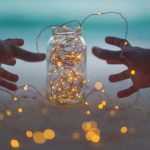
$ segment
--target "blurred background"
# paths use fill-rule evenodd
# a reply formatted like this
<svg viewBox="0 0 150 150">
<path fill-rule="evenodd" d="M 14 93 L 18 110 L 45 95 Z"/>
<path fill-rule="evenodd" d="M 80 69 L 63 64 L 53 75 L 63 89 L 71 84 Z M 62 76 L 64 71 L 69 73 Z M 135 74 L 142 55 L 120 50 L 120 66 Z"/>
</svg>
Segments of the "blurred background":
<svg viewBox="0 0 150 150">
<path fill-rule="evenodd" d="M 42 28 L 48 25 L 59 25 L 67 21 L 76 19 L 81 20 L 89 14 L 92 13 L 112 11 L 120 12 L 127 17 L 129 25 L 129 30 L 128 39 L 132 45 L 141 46 L 141 47 L 150 48 L 150 1 L 146 0 L 139 1 L 135 0 L 74 0 L 76 1 L 70 0 L 0 0 L 0 39 L 15 38 L 23 38 L 25 41 L 25 45 L 22 47 L 30 51 L 36 52 L 35 43 L 35 38 L 39 32 Z M 92 46 L 97 46 L 106 48 L 114 50 L 120 50 L 116 47 L 111 46 L 104 44 L 104 38 L 109 35 L 124 38 L 124 23 L 121 18 L 116 15 L 108 15 L 106 16 L 101 16 L 92 18 L 87 21 L 83 28 L 84 32 L 83 34 L 88 46 L 87 64 L 88 76 L 90 80 L 91 85 L 93 85 L 95 81 L 102 81 L 106 87 L 108 91 L 115 92 L 119 89 L 125 87 L 129 84 L 131 84 L 130 81 L 123 81 L 122 85 L 121 83 L 112 84 L 107 80 L 108 76 L 113 73 L 120 72 L 126 68 L 121 65 L 114 66 L 108 65 L 104 62 L 92 56 L 91 50 Z M 22 61 L 18 60 L 16 67 L 11 67 L 5 66 L 7 69 L 19 74 L 20 74 L 20 79 L 18 83 L 19 85 L 26 84 L 33 84 L 39 88 L 44 90 L 46 83 L 46 61 L 41 63 L 31 64 L 33 63 L 26 63 Z M 40 51 L 46 52 L 45 48 L 50 34 L 50 29 L 42 35 L 40 45 L 41 49 Z"/>
</svg>

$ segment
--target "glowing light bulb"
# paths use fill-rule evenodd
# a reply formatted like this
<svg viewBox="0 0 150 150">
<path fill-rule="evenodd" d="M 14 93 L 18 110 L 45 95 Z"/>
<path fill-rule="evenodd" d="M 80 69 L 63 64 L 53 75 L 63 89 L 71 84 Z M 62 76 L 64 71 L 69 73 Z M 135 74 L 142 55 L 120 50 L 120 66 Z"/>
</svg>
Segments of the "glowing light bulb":
<svg viewBox="0 0 150 150">
<path fill-rule="evenodd" d="M 55 138 L 55 132 L 51 129 L 46 129 L 43 134 L 44 138 L 48 140 L 51 140 Z"/>
<path fill-rule="evenodd" d="M 92 136 L 91 141 L 94 143 L 98 143 L 100 140 L 100 136 L 95 134 L 95 135 Z"/>
<path fill-rule="evenodd" d="M 74 40 L 77 41 L 79 40 L 78 37 L 75 37 Z"/>
<path fill-rule="evenodd" d="M 90 130 L 92 126 L 90 122 L 83 122 L 82 124 L 82 128 L 85 132 L 86 131 Z"/>
<path fill-rule="evenodd" d="M 103 88 L 102 93 L 105 93 L 105 90 Z"/>
<path fill-rule="evenodd" d="M 85 138 L 89 141 L 91 141 L 92 138 L 95 134 L 96 133 L 92 131 L 88 131 L 85 136 Z"/>
<path fill-rule="evenodd" d="M 20 144 L 18 140 L 16 139 L 11 139 L 10 144 L 12 148 L 19 148 L 20 146 Z"/>
<path fill-rule="evenodd" d="M 79 59 L 83 56 L 81 54 L 76 57 Z"/>
<path fill-rule="evenodd" d="M 18 109 L 19 114 L 20 113 L 24 112 L 23 111 L 23 110 L 20 106 Z"/>
<path fill-rule="evenodd" d="M 23 88 L 24 91 L 28 91 L 29 90 L 29 86 L 27 85 L 26 84 Z"/>
<path fill-rule="evenodd" d="M 100 103 L 104 106 L 108 105 L 106 104 L 108 103 L 104 100 Z"/>
<path fill-rule="evenodd" d="M 87 82 L 87 80 L 83 80 L 83 84 L 86 84 Z"/>
<path fill-rule="evenodd" d="M 62 62 L 57 62 L 57 66 L 60 67 L 62 66 Z"/>
<path fill-rule="evenodd" d="M 12 112 L 10 110 L 6 110 L 6 115 L 10 117 L 11 115 L 12 117 Z"/>
<path fill-rule="evenodd" d="M 33 137 L 33 135 L 32 131 L 26 131 L 26 137 L 31 138 Z"/>
<path fill-rule="evenodd" d="M 103 104 L 99 104 L 98 107 L 98 109 L 103 109 L 104 105 Z"/>
<path fill-rule="evenodd" d="M 86 101 L 85 100 L 85 105 L 89 106 L 88 105 L 90 104 Z"/>
<path fill-rule="evenodd" d="M 115 108 L 117 111 L 119 108 L 119 106 L 116 105 Z"/>
<path fill-rule="evenodd" d="M 33 135 L 33 139 L 36 144 L 43 144 L 47 141 L 46 140 L 42 132 L 37 131 L 37 133 L 36 131 Z"/>
<path fill-rule="evenodd" d="M 101 82 L 96 82 L 95 85 L 95 89 L 97 90 L 101 90 L 103 86 Z"/>
<path fill-rule="evenodd" d="M 72 137 L 73 139 L 78 140 L 80 137 L 80 133 L 78 132 L 73 132 Z"/>
<path fill-rule="evenodd" d="M 18 100 L 18 99 L 15 95 L 13 98 L 14 103 L 15 102 L 19 101 Z"/>
<path fill-rule="evenodd" d="M 124 46 L 127 46 L 128 44 L 128 42 L 126 40 L 124 43 Z"/>
<path fill-rule="evenodd" d="M 127 133 L 128 129 L 126 126 L 122 126 L 124 127 L 121 127 L 120 132 L 123 134 Z"/>
<path fill-rule="evenodd" d="M 130 71 L 131 76 L 132 75 L 136 75 L 134 74 L 136 73 L 134 69 Z"/>
<path fill-rule="evenodd" d="M 91 115 L 91 111 L 87 110 L 86 113 L 86 115 Z"/>
</svg>

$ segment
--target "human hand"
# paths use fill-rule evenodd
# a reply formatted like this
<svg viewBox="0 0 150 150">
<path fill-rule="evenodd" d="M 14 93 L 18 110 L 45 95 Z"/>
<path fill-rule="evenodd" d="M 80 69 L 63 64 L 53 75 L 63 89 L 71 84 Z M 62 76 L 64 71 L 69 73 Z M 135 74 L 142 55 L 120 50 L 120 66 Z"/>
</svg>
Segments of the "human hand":
<svg viewBox="0 0 150 150">
<path fill-rule="evenodd" d="M 121 64 L 126 65 L 128 69 L 120 73 L 119 73 L 112 75 L 109 76 L 109 80 L 112 82 L 116 82 L 128 79 L 130 78 L 132 80 L 133 84 L 132 86 L 124 90 L 118 92 L 118 97 L 126 97 L 134 93 L 140 89 L 143 88 L 150 87 L 150 50 L 137 47 L 132 47 L 126 40 L 113 37 L 106 37 L 105 42 L 106 40 L 106 43 L 116 46 L 117 46 L 123 50 L 119 51 L 112 51 L 96 47 L 93 47 L 92 51 L 95 56 L 106 61 L 109 64 Z"/>
<path fill-rule="evenodd" d="M 19 46 L 22 46 L 24 44 L 24 40 L 20 39 L 9 39 L 2 41 L 1 39 L 0 42 L 0 64 L 4 64 L 14 66 L 16 63 L 16 59 L 14 58 L 18 58 L 24 60 L 24 61 L 33 62 L 43 61 L 45 58 L 45 54 L 40 54 L 29 52 L 20 48 Z M 17 85 L 13 83 L 17 81 L 18 81 L 19 77 L 18 75 L 12 73 L 7 71 L 0 66 L 0 86 L 2 86 L 8 89 L 12 90 L 16 90 L 17 89 Z"/>
</svg>

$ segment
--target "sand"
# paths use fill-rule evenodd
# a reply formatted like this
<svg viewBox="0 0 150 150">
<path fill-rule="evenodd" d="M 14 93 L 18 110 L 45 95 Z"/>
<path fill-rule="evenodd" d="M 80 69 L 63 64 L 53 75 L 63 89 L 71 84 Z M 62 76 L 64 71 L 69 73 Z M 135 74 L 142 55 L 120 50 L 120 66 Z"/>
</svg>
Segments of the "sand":
<svg viewBox="0 0 150 150">
<path fill-rule="evenodd" d="M 110 106 L 107 98 L 106 100 L 108 104 L 103 110 L 98 110 L 97 106 L 101 101 L 96 92 L 88 98 L 89 106 L 80 105 L 68 106 L 51 106 L 47 100 L 41 97 L 37 93 L 31 92 L 18 92 L 19 102 L 17 103 L 13 102 L 8 96 L 5 100 L 1 98 L 1 112 L 6 110 L 4 108 L 4 102 L 6 107 L 12 111 L 12 115 L 13 116 L 9 117 L 5 115 L 4 120 L 0 121 L 0 150 L 10 150 L 10 139 L 14 138 L 18 139 L 21 145 L 20 149 L 23 150 L 50 150 L 48 149 L 57 150 L 94 150 L 98 149 L 107 150 L 148 150 L 150 146 L 149 140 L 150 134 L 150 115 L 148 89 L 141 93 L 138 101 L 133 105 L 136 95 L 127 98 L 126 102 L 119 102 L 120 108 L 119 110 L 116 110 L 116 115 L 111 116 L 109 111 L 114 110 L 115 102 L 116 101 L 112 101 Z M 96 121 L 100 130 L 101 140 L 100 142 L 96 144 L 86 140 L 84 131 L 82 129 L 82 123 L 86 121 Z M 56 135 L 55 139 L 48 141 L 44 144 L 36 144 L 31 137 L 31 140 L 25 136 L 26 130 L 30 130 L 34 132 L 39 131 L 43 131 L 48 128 L 55 130 Z M 125 134 L 120 134 L 120 127 L 127 126 L 129 131 Z M 74 132 L 80 132 L 80 138 L 76 140 L 71 137 Z M 23 113 L 19 114 L 18 115 L 17 111 L 18 106 L 23 108 Z M 87 110 L 91 110 L 91 115 L 85 115 Z"/>
</svg>

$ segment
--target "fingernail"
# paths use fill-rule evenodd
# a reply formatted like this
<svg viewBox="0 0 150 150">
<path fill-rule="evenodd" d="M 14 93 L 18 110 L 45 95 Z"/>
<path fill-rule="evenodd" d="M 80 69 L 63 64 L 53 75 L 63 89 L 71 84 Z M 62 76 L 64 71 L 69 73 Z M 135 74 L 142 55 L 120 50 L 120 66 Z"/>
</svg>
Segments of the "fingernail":
<svg viewBox="0 0 150 150">
<path fill-rule="evenodd" d="M 105 41 L 108 42 L 109 40 L 108 36 L 107 38 L 106 36 Z"/>
<path fill-rule="evenodd" d="M 19 79 L 19 76 L 16 75 L 14 78 L 14 80 L 16 83 Z"/>
<path fill-rule="evenodd" d="M 94 46 L 92 50 L 93 54 L 98 55 L 102 52 L 99 48 L 95 47 Z"/>
<path fill-rule="evenodd" d="M 125 96 L 123 94 L 119 92 L 118 94 L 117 92 L 117 96 L 120 98 L 123 98 Z"/>
<path fill-rule="evenodd" d="M 12 88 L 11 90 L 16 91 L 18 87 L 16 86 L 18 85 L 12 85 L 11 89 Z"/>
</svg>

